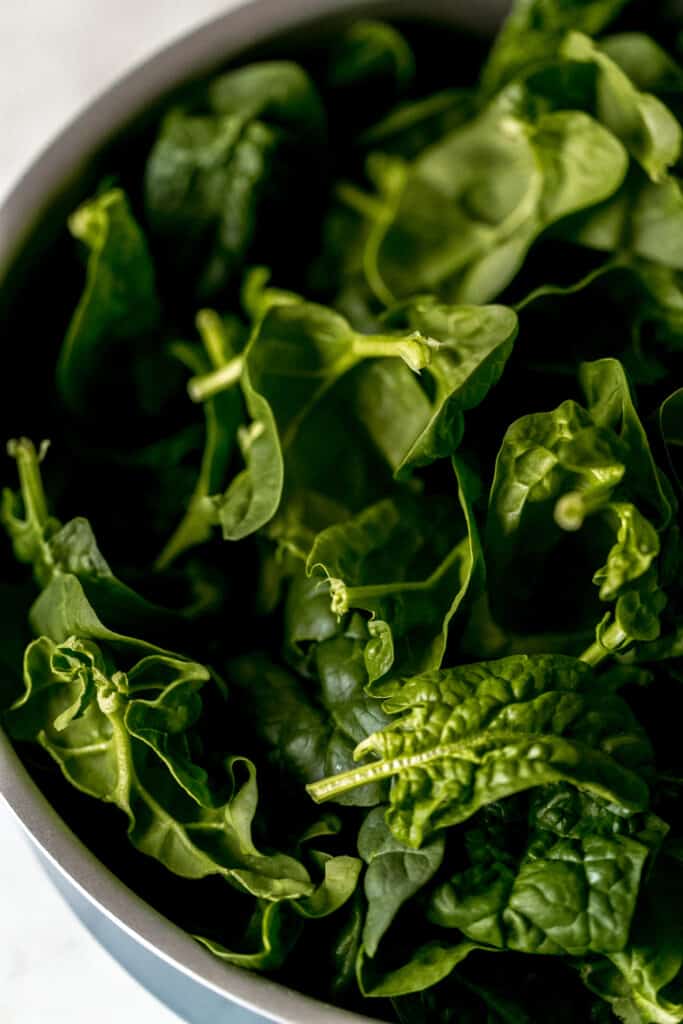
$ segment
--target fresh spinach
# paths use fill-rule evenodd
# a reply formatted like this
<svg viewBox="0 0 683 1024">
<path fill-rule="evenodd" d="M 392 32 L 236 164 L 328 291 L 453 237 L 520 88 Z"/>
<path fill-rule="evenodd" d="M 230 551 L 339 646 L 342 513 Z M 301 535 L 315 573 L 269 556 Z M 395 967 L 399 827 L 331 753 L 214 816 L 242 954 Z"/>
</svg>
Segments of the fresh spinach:
<svg viewBox="0 0 683 1024">
<path fill-rule="evenodd" d="M 48 293 L 62 350 L 34 360 L 13 429 L 51 442 L 10 441 L 2 501 L 2 722 L 38 780 L 56 766 L 49 790 L 58 810 L 76 788 L 70 822 L 88 799 L 103 802 L 103 843 L 127 826 L 133 884 L 144 864 L 169 891 L 163 905 L 216 957 L 354 1011 L 404 1024 L 683 1023 L 682 761 L 676 705 L 683 680 L 683 464 L 683 193 L 681 183 L 683 72 L 670 47 L 682 28 L 674 6 L 612 0 L 516 0 L 490 50 L 441 29 L 358 18 L 188 86 L 142 129 L 113 173 L 67 222 L 85 260 L 85 273 L 47 252 L 32 284 L 36 307 Z M 9 338 L 29 336 L 33 323 L 25 304 L 10 319 Z M 8 380 L 24 381 L 19 345 L 7 346 Z"/>
</svg>

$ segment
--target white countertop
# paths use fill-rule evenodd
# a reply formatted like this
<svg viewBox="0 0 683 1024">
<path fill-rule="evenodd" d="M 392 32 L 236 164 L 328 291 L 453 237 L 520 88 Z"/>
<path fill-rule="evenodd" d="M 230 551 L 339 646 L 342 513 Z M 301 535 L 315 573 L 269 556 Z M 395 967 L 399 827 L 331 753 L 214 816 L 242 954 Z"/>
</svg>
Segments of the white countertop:
<svg viewBox="0 0 683 1024">
<path fill-rule="evenodd" d="M 44 144 L 89 100 L 133 64 L 194 25 L 235 4 L 237 0 L 0 0 L 0 199 Z M 178 1018 L 137 985 L 91 938 L 49 883 L 5 806 L 0 802 L 0 1023 L 8 1024 L 112 1024 L 178 1024 Z"/>
</svg>

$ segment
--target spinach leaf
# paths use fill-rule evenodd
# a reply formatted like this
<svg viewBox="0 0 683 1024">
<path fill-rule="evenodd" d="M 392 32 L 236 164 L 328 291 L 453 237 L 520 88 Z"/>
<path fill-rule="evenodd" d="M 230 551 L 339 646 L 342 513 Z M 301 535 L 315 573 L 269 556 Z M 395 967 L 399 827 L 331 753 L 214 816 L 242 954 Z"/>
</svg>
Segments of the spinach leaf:
<svg viewBox="0 0 683 1024">
<path fill-rule="evenodd" d="M 506 625 L 515 606 L 508 600 L 510 582 L 530 600 L 537 591 L 536 580 L 528 571 L 530 565 L 562 556 L 573 560 L 570 579 L 577 589 L 561 607 L 566 633 L 590 623 L 589 617 L 600 618 L 599 610 L 582 584 L 591 574 L 602 601 L 621 603 L 617 615 L 635 631 L 616 629 L 622 645 L 626 639 L 655 639 L 661 594 L 655 597 L 647 625 L 638 626 L 635 616 L 628 615 L 627 606 L 642 608 L 660 548 L 658 531 L 638 506 L 642 503 L 662 531 L 668 526 L 673 511 L 631 398 L 628 382 L 620 364 L 613 359 L 583 365 L 580 375 L 589 410 L 569 400 L 550 413 L 535 413 L 521 418 L 508 429 L 496 462 L 496 472 L 491 491 L 486 536 L 486 548 L 491 564 L 490 587 L 494 617 Z M 603 518 L 608 531 L 603 538 L 594 527 L 587 536 L 581 532 L 586 519 Z M 572 535 L 587 540 L 586 548 L 572 540 Z M 522 577 L 518 569 L 524 560 L 528 572 Z M 616 534 L 615 542 L 608 548 L 609 533 Z M 639 580 L 644 586 L 638 597 Z"/>
<path fill-rule="evenodd" d="M 246 950 L 242 951 L 228 948 L 216 940 L 199 935 L 193 936 L 214 955 L 225 962 L 242 967 L 260 971 L 274 970 L 282 965 L 296 940 L 300 927 L 283 903 L 259 900 L 244 937 Z"/>
<path fill-rule="evenodd" d="M 678 121 L 665 105 L 652 94 L 640 91 L 618 65 L 587 37 L 578 32 L 570 32 L 562 44 L 560 52 L 563 57 L 578 62 L 592 62 L 596 70 L 596 96 L 597 116 L 624 144 L 654 182 L 663 181 L 668 170 L 679 159 L 683 137 Z"/>
<path fill-rule="evenodd" d="M 579 661 L 558 655 L 518 656 L 487 663 L 425 673 L 412 678 L 383 703 L 386 711 L 403 715 L 357 746 L 356 759 L 374 755 L 377 759 L 358 766 L 352 771 L 307 786 L 314 800 L 325 801 L 368 781 L 392 778 L 387 823 L 399 840 L 416 849 L 430 832 L 468 820 L 480 807 L 539 785 L 565 780 L 630 812 L 646 808 L 649 788 L 642 775 L 651 756 L 649 744 L 626 704 L 620 698 L 597 691 L 589 668 Z"/>
<path fill-rule="evenodd" d="M 373 958 L 382 937 L 387 930 L 402 904 L 416 895 L 431 879 L 440 866 L 444 855 L 444 839 L 438 836 L 418 850 L 407 847 L 396 839 L 385 822 L 385 807 L 377 807 L 370 811 L 362 824 L 358 837 L 359 853 L 368 866 L 365 876 L 364 885 L 368 908 L 363 929 L 363 944 L 365 953 Z"/>
<path fill-rule="evenodd" d="M 271 663 L 262 656 L 246 656 L 229 664 L 228 677 L 241 691 L 242 703 L 259 738 L 266 745 L 272 761 L 302 783 L 315 782 L 331 772 L 352 768 L 354 746 L 387 720 L 378 702 L 366 696 L 362 689 L 367 679 L 362 662 L 362 646 L 352 637 L 341 636 L 318 648 L 319 691 L 314 695 L 291 673 Z M 358 806 L 372 806 L 381 801 L 383 790 L 381 784 L 370 784 L 340 798 L 340 803 Z"/>
<path fill-rule="evenodd" d="M 74 413 L 93 412 L 93 395 L 102 393 L 96 383 L 121 365 L 122 357 L 144 353 L 155 336 L 160 320 L 160 304 L 156 289 L 154 268 L 144 235 L 134 218 L 124 192 L 119 188 L 110 190 L 83 204 L 70 218 L 69 227 L 73 236 L 84 243 L 88 252 L 85 288 L 70 324 L 60 352 L 56 370 L 57 385 L 63 402 Z"/>
<path fill-rule="evenodd" d="M 453 504 L 444 500 L 418 500 L 405 493 L 376 504 L 355 517 L 320 532 L 307 558 L 307 574 L 327 583 L 332 613 L 343 615 L 353 608 L 371 614 L 368 628 L 371 636 L 364 653 L 370 684 L 394 668 L 404 674 L 439 666 L 444 656 L 450 623 L 466 595 L 478 568 L 479 548 L 477 530 L 469 499 L 467 471 L 454 463 L 458 479 L 460 507 L 465 517 L 465 537 Z"/>
<path fill-rule="evenodd" d="M 559 837 L 551 830 L 532 831 L 522 852 L 517 856 L 506 848 L 504 837 L 474 828 L 466 837 L 471 864 L 431 893 L 428 911 L 431 920 L 442 927 L 457 928 L 469 938 L 498 948 L 527 953 L 584 956 L 590 953 L 619 953 L 627 944 L 643 871 L 649 852 L 648 846 L 634 837 L 621 834 L 602 834 L 584 831 Z"/>
<path fill-rule="evenodd" d="M 683 88 L 683 69 L 653 38 L 642 32 L 625 32 L 604 37 L 600 42 L 600 48 L 628 77 L 639 90 L 666 95 L 679 94 Z"/>
<path fill-rule="evenodd" d="M 264 217 L 288 217 L 298 204 L 282 202 L 284 196 L 314 194 L 318 180 L 310 171 L 321 151 L 325 134 L 325 116 L 318 94 L 305 71 L 293 62 L 275 61 L 252 64 L 213 79 L 206 91 L 203 108 L 198 110 L 174 109 L 166 115 L 148 160 L 145 175 L 145 204 L 150 227 L 176 271 L 195 280 L 198 293 L 204 297 L 224 289 L 244 267 Z"/>
<path fill-rule="evenodd" d="M 446 89 L 424 99 L 405 102 L 360 135 L 357 141 L 366 150 L 392 154 L 409 159 L 415 157 L 428 146 L 461 125 L 473 108 L 473 96 L 470 89 Z"/>
<path fill-rule="evenodd" d="M 366 958 L 361 947 L 357 968 L 358 984 L 364 996 L 377 998 L 395 998 L 418 992 L 437 984 L 449 976 L 460 963 L 475 950 L 479 948 L 477 944 L 465 941 L 451 945 L 441 941 L 432 941 L 421 946 L 416 950 L 409 961 L 397 967 L 383 970 Z"/>
<path fill-rule="evenodd" d="M 597 204 L 612 196 L 621 184 L 627 169 L 627 156 L 620 142 L 588 114 L 578 111 L 544 111 L 522 84 L 512 83 L 480 115 L 431 146 L 410 163 L 393 160 L 374 165 L 381 192 L 370 211 L 371 227 L 366 244 L 365 265 L 368 282 L 383 303 L 424 291 L 436 293 L 447 302 L 487 303 L 504 289 L 519 270 L 532 243 L 546 228 L 571 214 Z"/>
<path fill-rule="evenodd" d="M 518 327 L 517 317 L 513 311 L 503 306 L 458 307 L 445 305 L 428 298 L 412 300 L 388 314 L 387 322 L 396 326 L 410 327 L 438 341 L 425 372 L 431 378 L 434 395 L 427 423 L 412 442 L 396 469 L 399 477 L 412 469 L 453 454 L 464 432 L 464 413 L 481 403 L 500 377 L 512 350 Z"/>
<path fill-rule="evenodd" d="M 149 656 L 123 672 L 99 645 L 73 636 L 59 645 L 43 636 L 28 646 L 24 660 L 25 694 L 8 713 L 8 725 L 15 739 L 38 741 L 57 762 L 66 778 L 81 791 L 117 806 L 129 819 L 129 838 L 136 847 L 186 879 L 218 875 L 256 896 L 271 900 L 310 894 L 314 888 L 304 867 L 285 854 L 261 854 L 253 844 L 251 830 L 258 798 L 255 767 L 245 758 L 232 757 L 225 760 L 227 800 L 210 784 L 205 770 L 192 760 L 188 735 L 201 714 L 200 688 L 211 678 L 206 667 L 169 656 Z"/>
<path fill-rule="evenodd" d="M 362 893 L 358 888 L 347 912 L 346 919 L 335 938 L 332 949 L 332 969 L 333 975 L 332 990 L 335 995 L 343 994 L 355 983 L 356 971 L 356 963 L 361 942 L 364 922 L 364 909 Z"/>
<path fill-rule="evenodd" d="M 585 964 L 583 975 L 586 984 L 610 1003 L 616 1016 L 629 1024 L 679 1024 L 683 1019 L 683 999 L 680 994 L 683 977 L 683 928 L 678 910 L 683 893 L 681 879 L 681 862 L 672 849 L 658 859 L 653 875 L 646 883 L 629 945 L 623 950 L 609 956 L 609 960 Z"/>
<path fill-rule="evenodd" d="M 494 91 L 522 72 L 538 64 L 543 64 L 555 50 L 567 31 L 574 29 L 590 36 L 598 34 L 607 26 L 626 4 L 627 0 L 515 0 L 513 7 L 497 37 L 482 71 L 482 83 L 485 90 Z"/>
<path fill-rule="evenodd" d="M 683 489 L 683 467 L 681 463 L 681 453 L 679 449 L 683 446 L 683 389 L 678 389 L 669 396 L 662 404 L 659 411 L 659 418 L 661 434 L 666 447 L 670 468 L 674 477 L 678 483 L 679 489 Z"/>
<path fill-rule="evenodd" d="M 31 564 L 36 581 L 43 590 L 30 612 L 31 621 L 37 633 L 45 633 L 60 642 L 73 634 L 94 639 L 115 639 L 147 646 L 146 637 L 162 639 L 183 625 L 180 616 L 145 599 L 115 577 L 99 549 L 89 521 L 79 517 L 62 525 L 50 515 L 41 477 L 40 462 L 47 449 L 45 445 L 39 453 L 28 439 L 22 438 L 9 444 L 10 453 L 16 459 L 20 480 L 20 495 L 7 489 L 3 492 L 0 519 L 12 542 L 16 560 Z M 130 631 L 131 637 L 121 636 Z"/>
<path fill-rule="evenodd" d="M 380 115 L 411 87 L 415 74 L 415 62 L 411 48 L 403 36 L 391 24 L 369 19 L 357 19 L 337 35 L 330 46 L 326 61 L 325 84 L 332 110 L 331 119 L 343 139 L 346 134 L 357 135 L 362 125 Z"/>
<path fill-rule="evenodd" d="M 355 331 L 345 319 L 331 309 L 274 291 L 267 291 L 257 300 L 263 313 L 256 323 L 244 354 L 215 372 L 221 387 L 226 383 L 225 369 L 236 367 L 229 384 L 239 379 L 251 422 L 238 435 L 246 467 L 232 482 L 224 495 L 215 499 L 216 515 L 226 539 L 239 540 L 268 523 L 278 510 L 282 496 L 287 452 L 296 442 L 299 434 L 309 426 L 308 418 L 338 381 L 363 360 L 389 357 L 403 360 L 412 371 L 418 372 L 428 363 L 434 343 L 416 331 L 368 336 Z M 215 377 L 208 377 L 195 385 L 195 398 L 213 393 Z"/>
<path fill-rule="evenodd" d="M 683 224 L 683 199 L 679 179 L 672 174 L 655 183 L 636 168 L 632 168 L 620 189 L 606 202 L 584 216 L 570 219 L 566 227 L 566 236 L 573 241 L 600 251 L 618 252 L 679 271 L 683 269 L 683 246 L 681 242 L 681 228 Z"/>
</svg>

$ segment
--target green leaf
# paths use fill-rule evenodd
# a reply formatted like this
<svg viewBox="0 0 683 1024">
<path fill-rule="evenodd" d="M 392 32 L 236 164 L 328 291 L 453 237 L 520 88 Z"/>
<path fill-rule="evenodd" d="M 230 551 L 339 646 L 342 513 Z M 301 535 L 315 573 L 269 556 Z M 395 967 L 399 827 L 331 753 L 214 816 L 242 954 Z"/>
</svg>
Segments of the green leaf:
<svg viewBox="0 0 683 1024">
<path fill-rule="evenodd" d="M 433 830 L 464 822 L 483 806 L 536 786 L 564 780 L 631 813 L 646 808 L 649 788 L 641 775 L 651 756 L 649 744 L 623 700 L 596 690 L 590 668 L 575 659 L 558 655 L 518 656 L 425 674 L 408 681 L 384 703 L 385 710 L 402 716 L 357 746 L 356 760 L 369 756 L 377 758 L 351 771 L 306 787 L 316 801 L 328 800 L 369 781 L 392 778 L 387 823 L 399 840 L 416 849 Z"/>
<path fill-rule="evenodd" d="M 600 587 L 600 600 L 611 602 L 625 597 L 629 587 L 645 577 L 660 552 L 658 532 L 667 528 L 672 517 L 672 506 L 651 453 L 647 437 L 635 410 L 626 377 L 619 361 L 607 359 L 581 365 L 580 378 L 587 400 L 587 409 L 569 400 L 552 412 L 527 415 L 514 423 L 507 431 L 498 456 L 490 500 L 485 544 L 490 566 L 490 592 L 494 617 L 504 625 L 519 626 L 508 617 L 523 614 L 539 596 L 539 581 L 551 583 L 552 577 L 538 577 L 534 569 L 552 558 L 552 565 L 573 564 L 563 604 L 557 606 L 557 628 L 561 610 L 566 634 L 595 624 L 602 615 L 586 587 L 589 577 Z M 599 516 L 604 534 L 593 525 Z"/>
<path fill-rule="evenodd" d="M 437 984 L 449 975 L 470 953 L 479 948 L 476 943 L 464 942 L 452 945 L 434 940 L 418 948 L 412 955 L 409 961 L 399 967 L 382 970 L 370 962 L 361 946 L 357 968 L 358 984 L 364 996 L 377 998 L 393 998 L 416 992 Z"/>
<path fill-rule="evenodd" d="M 251 951 L 242 951 L 229 949 L 220 942 L 198 935 L 193 936 L 214 955 L 225 962 L 241 967 L 261 971 L 274 970 L 282 966 L 298 933 L 292 928 L 291 917 L 282 903 L 274 903 L 261 900 L 258 904 L 246 933 L 245 944 L 255 946 Z"/>
<path fill-rule="evenodd" d="M 336 936 L 332 949 L 332 970 L 333 974 L 332 989 L 336 996 L 344 993 L 355 983 L 356 973 L 356 963 L 362 939 L 362 933 L 364 922 L 364 907 L 362 892 L 358 888 L 347 912 L 346 919 Z"/>
<path fill-rule="evenodd" d="M 339 910 L 353 895 L 362 869 L 362 863 L 358 858 L 349 856 L 337 856 L 321 855 L 323 859 L 324 879 L 310 896 L 303 897 L 293 903 L 294 908 L 305 918 L 314 919 L 325 917 Z"/>
<path fill-rule="evenodd" d="M 189 736 L 202 708 L 198 690 L 211 678 L 205 667 L 170 656 L 153 656 L 136 663 L 127 672 L 116 669 L 104 651 L 93 642 L 72 637 L 59 645 L 43 636 L 27 647 L 24 664 L 26 692 L 8 713 L 8 725 L 15 738 L 38 741 L 55 760 L 69 782 L 84 793 L 115 805 L 127 815 L 129 838 L 135 847 L 184 878 L 203 878 L 216 874 L 258 897 L 273 900 L 312 894 L 313 886 L 304 867 L 284 854 L 262 855 L 253 844 L 251 830 L 258 799 L 255 768 L 248 759 L 233 757 L 226 760 L 229 797 L 225 800 L 211 788 L 205 771 L 192 760 Z"/>
<path fill-rule="evenodd" d="M 439 342 L 424 373 L 432 380 L 433 396 L 428 420 L 405 453 L 396 471 L 399 476 L 439 458 L 453 455 L 464 433 L 464 413 L 482 402 L 501 376 L 517 335 L 518 325 L 516 314 L 505 306 L 447 306 L 429 298 L 417 298 L 388 313 L 387 323 L 413 329 Z"/>
<path fill-rule="evenodd" d="M 291 206 L 281 200 L 286 190 L 315 189 L 316 181 L 311 175 L 311 155 L 316 153 L 325 136 L 325 117 L 318 94 L 304 70 L 294 63 L 273 61 L 253 64 L 227 73 L 210 82 L 202 111 L 175 109 L 166 115 L 148 160 L 145 175 L 145 205 L 152 232 L 167 251 L 169 261 L 179 274 L 190 275 L 200 294 L 206 296 L 224 288 L 241 270 L 253 247 L 263 212 L 291 217 Z"/>
<path fill-rule="evenodd" d="M 358 104 L 363 103 L 362 117 L 364 122 L 382 113 L 384 109 L 410 88 L 415 75 L 415 62 L 410 46 L 402 35 L 392 26 L 384 22 L 368 19 L 357 19 L 336 35 L 331 44 L 326 62 L 325 83 L 333 108 L 333 119 L 352 113 L 353 133 L 358 134 Z"/>
<path fill-rule="evenodd" d="M 679 488 L 683 490 L 683 466 L 681 449 L 683 449 L 683 387 L 669 395 L 662 404 L 659 411 L 659 420 L 660 430 L 667 452 L 670 468 Z"/>
<path fill-rule="evenodd" d="M 666 529 L 674 512 L 669 495 L 662 481 L 662 476 L 654 461 L 647 436 L 637 412 L 627 377 L 619 361 L 614 359 L 602 359 L 580 365 L 579 379 L 586 398 L 587 406 L 593 420 L 598 426 L 613 430 L 627 447 L 629 456 L 629 476 L 638 499 L 649 504 L 657 515 L 659 529 Z"/>
<path fill-rule="evenodd" d="M 366 245 L 365 264 L 368 282 L 381 302 L 390 306 L 392 299 L 432 291 L 447 302 L 488 303 L 507 286 L 519 270 L 532 243 L 542 231 L 571 214 L 601 202 L 613 195 L 624 179 L 628 158 L 620 142 L 588 114 L 578 111 L 544 111 L 524 86 L 514 82 L 475 118 L 431 146 L 410 163 L 386 162 L 373 168 L 381 196 L 367 212 L 372 224 Z"/>
<path fill-rule="evenodd" d="M 128 640 L 122 635 L 130 631 L 133 636 L 146 635 L 131 642 L 152 648 L 145 638 L 161 639 L 173 628 L 177 631 L 181 624 L 180 617 L 142 597 L 115 577 L 99 549 L 89 522 L 79 517 L 62 525 L 50 515 L 41 477 L 40 463 L 46 449 L 37 452 L 30 440 L 23 438 L 9 443 L 10 454 L 16 459 L 20 480 L 20 495 L 5 489 L 0 507 L 0 519 L 12 542 L 17 560 L 31 564 L 36 581 L 43 589 L 31 612 L 32 623 L 38 633 L 44 633 L 59 642 L 72 635 L 101 639 Z"/>
<path fill-rule="evenodd" d="M 363 943 L 366 954 L 370 957 L 374 957 L 382 937 L 391 924 L 401 906 L 416 895 L 431 879 L 440 866 L 443 859 L 445 846 L 443 837 L 437 837 L 419 850 L 414 850 L 397 841 L 385 822 L 385 807 L 377 807 L 370 811 L 360 829 L 358 837 L 359 853 L 368 866 L 365 876 L 364 886 L 368 907 L 363 930 Z"/>
<path fill-rule="evenodd" d="M 584 216 L 570 219 L 566 227 L 566 236 L 573 241 L 600 251 L 618 252 L 676 270 L 683 270 L 683 197 L 679 180 L 671 174 L 659 182 L 653 182 L 636 168 L 632 168 L 623 185 L 610 200 Z"/>
<path fill-rule="evenodd" d="M 344 631 L 315 645 L 314 656 L 315 675 L 319 684 L 319 697 L 336 728 L 350 741 L 352 747 L 380 728 L 387 724 L 389 720 L 382 710 L 380 700 L 366 693 L 368 678 L 366 662 L 366 651 L 369 643 L 368 630 L 362 621 L 353 615 Z"/>
<path fill-rule="evenodd" d="M 93 410 L 93 395 L 99 393 L 105 376 L 129 353 L 142 353 L 158 326 L 160 311 L 155 285 L 154 269 L 143 233 L 133 217 L 126 197 L 121 189 L 112 189 L 82 205 L 70 218 L 69 227 L 73 236 L 84 243 L 88 252 L 85 288 L 72 319 L 60 353 L 57 365 L 57 385 L 62 399 L 72 412 L 82 413 Z"/>
<path fill-rule="evenodd" d="M 494 91 L 522 72 L 546 62 L 555 50 L 567 31 L 576 30 L 591 35 L 599 34 L 626 4 L 627 0 L 516 0 L 511 11 L 498 35 L 482 72 L 482 81 L 484 89 L 489 92 Z"/>
<path fill-rule="evenodd" d="M 238 435 L 246 467 L 233 481 L 224 495 L 215 499 L 216 513 L 226 539 L 239 540 L 268 523 L 278 510 L 283 491 L 287 453 L 308 426 L 309 417 L 338 381 L 364 360 L 391 357 L 402 360 L 416 373 L 429 362 L 434 343 L 417 332 L 365 335 L 355 331 L 345 319 L 331 309 L 293 297 L 282 301 L 279 297 L 270 305 L 267 291 L 264 297 L 263 315 L 256 323 L 243 357 L 240 381 L 251 423 Z"/>
<path fill-rule="evenodd" d="M 586 964 L 582 973 L 586 984 L 610 1003 L 616 1016 L 629 1024 L 679 1024 L 683 1019 L 683 1001 L 680 997 L 680 985 L 683 978 L 683 926 L 679 910 L 683 896 L 680 859 L 667 853 L 658 858 L 653 874 L 645 886 L 629 944 L 626 949 L 610 956 L 610 962 L 601 961 Z"/>
<path fill-rule="evenodd" d="M 240 699 L 252 727 L 267 749 L 273 762 L 299 782 L 315 782 L 330 773 L 353 765 L 353 749 L 359 741 L 387 721 L 379 702 L 365 695 L 363 688 L 367 679 L 362 660 L 362 644 L 354 643 L 352 638 L 342 636 L 318 647 L 319 703 L 314 700 L 296 676 L 271 662 L 263 655 L 244 656 L 229 663 L 228 677 L 240 690 Z M 380 784 L 366 786 L 340 798 L 339 803 L 371 807 L 381 801 L 383 791 Z"/>
<path fill-rule="evenodd" d="M 454 504 L 444 499 L 417 499 L 406 493 L 371 506 L 358 516 L 330 527 L 318 535 L 306 561 L 309 576 L 327 581 L 332 612 L 341 616 L 354 609 L 370 613 L 370 639 L 365 649 L 365 662 L 371 684 L 392 669 L 404 674 L 440 666 L 445 651 L 450 623 L 468 592 L 479 561 L 478 537 L 468 492 L 470 484 L 465 470 L 457 465 L 460 507 L 465 517 L 465 537 Z"/>
<path fill-rule="evenodd" d="M 470 939 L 498 948 L 533 954 L 584 956 L 590 953 L 608 954 L 621 951 L 626 945 L 644 867 L 649 851 L 646 845 L 629 836 L 591 834 L 560 838 L 548 831 L 532 834 L 527 848 L 518 861 L 504 849 L 483 845 L 477 862 L 437 888 L 431 897 L 428 913 L 431 920 L 440 927 L 457 928 Z"/>
<path fill-rule="evenodd" d="M 473 97 L 471 91 L 462 89 L 446 89 L 424 99 L 405 101 L 358 137 L 357 142 L 364 150 L 376 150 L 409 159 L 415 157 L 428 146 L 461 125 L 473 109 Z"/>
<path fill-rule="evenodd" d="M 572 30 L 563 42 L 560 50 L 561 56 L 574 61 L 592 63 L 597 71 L 596 94 L 597 115 L 601 122 L 620 139 L 654 182 L 662 182 L 668 170 L 679 159 L 683 137 L 677 120 L 662 102 L 650 93 L 640 91 L 618 65 L 587 37 Z"/>
<path fill-rule="evenodd" d="M 683 89 L 683 69 L 652 37 L 640 32 L 626 32 L 608 36 L 600 40 L 600 48 L 628 77 L 637 88 L 643 91 L 664 94 L 679 94 Z"/>
</svg>

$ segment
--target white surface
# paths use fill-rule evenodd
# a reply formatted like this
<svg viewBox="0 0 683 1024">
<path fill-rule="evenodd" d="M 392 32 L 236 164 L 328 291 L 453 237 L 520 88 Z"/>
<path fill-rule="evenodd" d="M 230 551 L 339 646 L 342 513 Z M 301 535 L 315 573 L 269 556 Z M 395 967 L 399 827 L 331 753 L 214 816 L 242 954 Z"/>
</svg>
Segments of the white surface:
<svg viewBox="0 0 683 1024">
<path fill-rule="evenodd" d="M 36 153 L 87 101 L 136 63 L 188 29 L 237 4 L 239 0 L 0 0 L 0 198 Z"/>
<path fill-rule="evenodd" d="M 136 62 L 190 27 L 235 4 L 235 0 L 0 0 L 0 199 L 44 144 L 90 99 Z M 23 837 L 0 800 L 0 1024 L 108 1024 L 178 1024 L 178 1019 L 136 984 L 90 937 L 43 875 Z"/>
<path fill-rule="evenodd" d="M 4 804 L 0 801 L 0 996 L 0 1021 L 4 1024 L 104 1024 L 178 1024 L 179 1019 L 159 1003 L 126 974 L 93 939 L 71 912 L 41 870 L 29 846 Z"/>
</svg>

